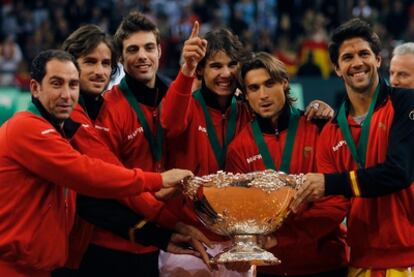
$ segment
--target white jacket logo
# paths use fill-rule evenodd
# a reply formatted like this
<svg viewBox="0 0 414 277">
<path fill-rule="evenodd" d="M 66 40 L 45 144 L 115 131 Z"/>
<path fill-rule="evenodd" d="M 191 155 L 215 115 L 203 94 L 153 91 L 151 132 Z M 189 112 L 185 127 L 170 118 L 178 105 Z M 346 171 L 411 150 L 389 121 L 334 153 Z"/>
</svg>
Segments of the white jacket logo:
<svg viewBox="0 0 414 277">
<path fill-rule="evenodd" d="M 42 135 L 44 135 L 48 134 L 52 132 L 56 132 L 56 130 L 52 128 L 48 129 L 47 129 L 41 132 Z"/>
<path fill-rule="evenodd" d="M 200 131 L 206 133 L 207 133 L 207 132 L 206 128 L 199 125 L 198 127 L 198 131 Z"/>
<path fill-rule="evenodd" d="M 335 151 L 339 150 L 340 146 L 341 148 L 342 146 L 347 144 L 345 140 L 340 140 L 342 141 L 339 141 L 336 145 L 332 147 L 333 152 L 337 152 Z"/>
<path fill-rule="evenodd" d="M 249 164 L 257 160 L 262 159 L 262 158 L 261 154 L 257 154 L 259 155 L 255 155 L 250 157 L 246 159 L 247 163 Z"/>
<path fill-rule="evenodd" d="M 133 133 L 128 135 L 127 138 L 129 140 L 131 140 L 136 137 L 138 133 L 142 133 L 144 132 L 143 127 L 138 127 Z"/>
</svg>

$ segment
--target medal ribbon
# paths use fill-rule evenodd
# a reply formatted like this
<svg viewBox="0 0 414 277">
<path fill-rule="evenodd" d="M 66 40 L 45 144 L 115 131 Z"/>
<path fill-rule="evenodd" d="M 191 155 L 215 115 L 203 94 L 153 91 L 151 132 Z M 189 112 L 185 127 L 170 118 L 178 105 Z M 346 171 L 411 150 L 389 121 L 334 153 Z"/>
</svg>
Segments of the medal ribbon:
<svg viewBox="0 0 414 277">
<path fill-rule="evenodd" d="M 347 144 L 353 158 L 357 164 L 358 168 L 363 168 L 365 167 L 367 147 L 368 145 L 370 126 L 372 116 L 377 100 L 380 88 L 379 84 L 371 101 L 365 121 L 362 125 L 362 129 L 359 143 L 358 148 L 356 145 L 351 133 L 348 122 L 346 112 L 348 109 L 348 102 L 344 101 L 341 106 L 338 113 L 338 123 L 343 136 Z"/>
<path fill-rule="evenodd" d="M 289 105 L 290 109 L 290 113 L 289 120 L 287 135 L 283 151 L 281 163 L 280 170 L 286 173 L 289 173 L 290 165 L 293 149 L 296 134 L 299 122 L 300 115 L 300 111 L 292 106 Z M 253 120 L 251 124 L 255 141 L 267 169 L 272 169 L 277 170 L 274 162 L 270 154 L 268 147 L 265 142 L 257 120 Z"/>
<path fill-rule="evenodd" d="M 137 114 L 138 119 L 142 126 L 144 131 L 144 135 L 148 142 L 150 146 L 151 152 L 155 160 L 158 162 L 161 160 L 162 153 L 163 137 L 163 133 L 164 133 L 159 120 L 157 122 L 157 131 L 156 136 L 153 135 L 150 128 L 146 118 L 138 102 L 134 96 L 127 83 L 124 77 L 120 83 L 120 88 L 129 103 L 133 108 Z"/>
<path fill-rule="evenodd" d="M 208 111 L 207 106 L 203 97 L 200 90 L 198 90 L 192 95 L 199 103 L 202 108 L 206 122 L 207 128 L 208 137 L 217 161 L 221 170 L 224 168 L 225 157 L 228 145 L 234 137 L 236 126 L 237 108 L 237 104 L 236 99 L 233 95 L 230 106 L 230 111 L 228 121 L 228 125 L 227 127 L 225 140 L 223 143 L 223 147 L 220 146 L 218 138 L 210 115 Z"/>
</svg>

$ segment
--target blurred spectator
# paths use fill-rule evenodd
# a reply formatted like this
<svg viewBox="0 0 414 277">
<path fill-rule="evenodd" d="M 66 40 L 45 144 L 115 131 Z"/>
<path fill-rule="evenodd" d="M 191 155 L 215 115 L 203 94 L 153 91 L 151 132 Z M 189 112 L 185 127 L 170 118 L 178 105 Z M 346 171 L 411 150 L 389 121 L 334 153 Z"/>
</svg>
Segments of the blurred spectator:
<svg viewBox="0 0 414 277">
<path fill-rule="evenodd" d="M 320 77 L 322 74 L 320 67 L 318 66 L 314 63 L 314 58 L 313 53 L 314 52 L 310 51 L 308 53 L 307 61 L 300 66 L 298 70 L 297 75 L 299 77 Z"/>
<path fill-rule="evenodd" d="M 357 4 L 352 10 L 352 15 L 355 17 L 359 17 L 366 20 L 370 21 L 371 16 L 372 18 L 373 11 L 371 7 L 368 2 L 369 1 L 363 0 L 358 0 L 357 3 Z"/>
<path fill-rule="evenodd" d="M 401 39 L 402 35 L 406 28 L 408 23 L 408 16 L 407 9 L 404 9 L 403 1 L 399 0 L 394 0 L 391 5 L 391 9 L 386 18 L 386 26 L 390 34 L 392 35 L 393 39 Z"/>
<path fill-rule="evenodd" d="M 393 51 L 391 60 L 390 65 L 390 82 L 392 86 L 406 88 L 414 88 L 414 43 L 410 42 L 409 43 L 405 43 L 397 46 Z"/>
<path fill-rule="evenodd" d="M 275 54 L 287 64 L 290 74 L 296 73 L 298 65 L 295 54 L 290 53 L 298 49 L 300 65 L 307 61 L 308 50 L 312 49 L 315 62 L 321 69 L 324 77 L 329 76 L 332 71 L 326 54 L 326 38 L 332 29 L 345 20 L 353 16 L 365 18 L 370 21 L 374 28 L 380 31 L 384 47 L 381 53 L 383 60 L 381 70 L 387 70 L 393 46 L 404 41 L 414 41 L 414 0 L 383 0 L 379 1 L 363 0 L 336 1 L 328 0 L 307 1 L 303 0 L 288 1 L 272 0 L 162 0 L 72 0 L 5 0 L 0 7 L 0 33 L 14 35 L 16 43 L 21 46 L 23 58 L 28 65 L 40 50 L 58 47 L 66 36 L 80 25 L 90 23 L 96 24 L 113 34 L 123 16 L 133 9 L 139 9 L 158 23 L 162 33 L 162 57 L 160 70 L 171 77 L 177 72 L 181 46 L 184 39 L 191 29 L 192 23 L 196 19 L 201 20 L 201 34 L 218 27 L 227 27 L 234 31 L 248 48 L 254 51 L 265 51 Z M 288 44 L 289 49 L 280 49 L 280 44 Z"/>
<path fill-rule="evenodd" d="M 315 12 L 311 10 L 308 10 L 304 19 L 304 26 L 307 33 L 305 38 L 300 45 L 299 54 L 300 63 L 301 65 L 307 62 L 313 63 L 320 68 L 321 73 L 324 78 L 329 78 L 332 70 L 328 52 L 328 36 L 325 29 L 325 20 L 322 14 Z M 309 52 L 312 52 L 313 59 L 309 62 Z"/>
<path fill-rule="evenodd" d="M 19 65 L 22 60 L 22 52 L 20 46 L 14 41 L 14 36 L 9 34 L 1 41 L 0 50 L 0 85 L 6 86 L 10 86 L 15 84 L 14 80 L 17 69 Z"/>
<path fill-rule="evenodd" d="M 274 53 L 275 57 L 282 61 L 286 66 L 289 74 L 289 76 L 294 76 L 296 73 L 298 69 L 298 61 L 297 52 L 295 48 L 293 47 L 291 43 L 288 35 L 284 35 L 280 37 L 279 37 L 277 46 L 276 47 Z"/>
</svg>

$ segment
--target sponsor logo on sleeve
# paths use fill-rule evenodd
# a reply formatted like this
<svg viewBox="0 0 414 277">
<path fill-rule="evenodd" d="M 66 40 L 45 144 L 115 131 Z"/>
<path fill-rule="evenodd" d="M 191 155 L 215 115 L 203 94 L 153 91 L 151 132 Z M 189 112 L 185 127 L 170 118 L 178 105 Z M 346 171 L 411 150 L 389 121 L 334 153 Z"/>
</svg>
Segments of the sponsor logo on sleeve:
<svg viewBox="0 0 414 277">
<path fill-rule="evenodd" d="M 94 124 L 96 125 L 94 127 L 99 130 L 102 130 L 106 132 L 109 132 L 109 128 Z"/>
<path fill-rule="evenodd" d="M 130 140 L 134 139 L 137 135 L 139 133 L 143 133 L 144 131 L 142 126 L 140 127 L 139 127 L 132 133 L 127 136 L 127 139 Z"/>
<path fill-rule="evenodd" d="M 261 160 L 262 158 L 261 154 L 258 154 L 247 158 L 246 160 L 248 164 L 249 164 L 257 160 Z"/>
<path fill-rule="evenodd" d="M 335 152 L 339 150 L 339 148 L 340 148 L 345 145 L 347 144 L 345 140 L 340 140 L 342 141 L 339 141 L 336 145 L 332 147 L 333 152 Z"/>
<path fill-rule="evenodd" d="M 49 134 L 50 133 L 55 132 L 57 131 L 53 128 L 51 128 L 49 129 L 44 130 L 40 133 L 43 135 Z"/>
<path fill-rule="evenodd" d="M 204 127 L 200 125 L 198 127 L 198 131 L 205 133 L 207 133 L 207 131 L 206 127 Z"/>
</svg>

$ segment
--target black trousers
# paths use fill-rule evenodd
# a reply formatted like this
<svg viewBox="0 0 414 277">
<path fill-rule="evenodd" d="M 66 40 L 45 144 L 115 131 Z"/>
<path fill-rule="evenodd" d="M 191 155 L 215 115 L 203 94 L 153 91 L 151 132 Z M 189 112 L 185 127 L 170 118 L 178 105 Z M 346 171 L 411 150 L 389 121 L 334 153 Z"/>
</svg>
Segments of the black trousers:
<svg viewBox="0 0 414 277">
<path fill-rule="evenodd" d="M 137 277 L 135 276 L 146 277 L 159 277 L 159 272 L 158 261 L 159 251 L 146 254 L 137 254 L 126 252 L 113 250 L 106 248 L 91 244 L 84 256 L 76 276 L 81 277 L 92 277 L 96 276 L 99 277 L 103 276 L 108 277 L 126 277 L 130 276 Z"/>
<path fill-rule="evenodd" d="M 346 268 L 342 268 L 337 270 L 319 273 L 312 274 L 306 275 L 274 275 L 261 273 L 259 272 L 257 273 L 257 277 L 284 277 L 288 276 L 297 277 L 346 277 L 347 275 L 347 270 Z"/>
</svg>

